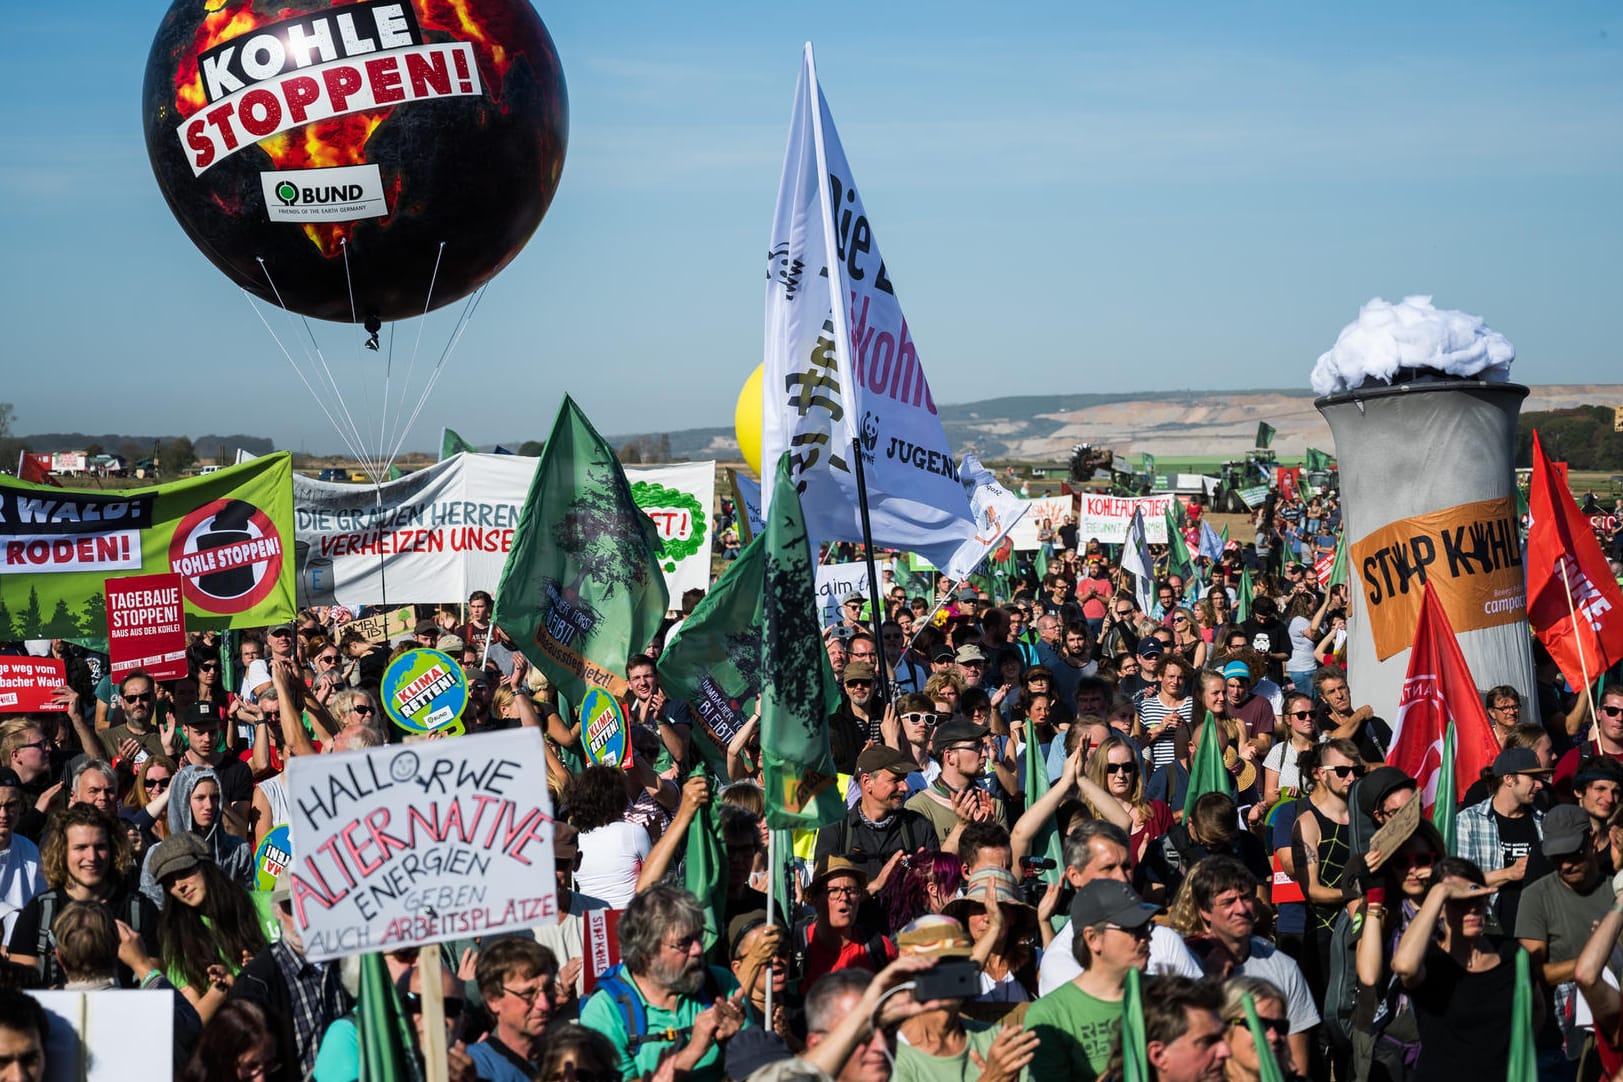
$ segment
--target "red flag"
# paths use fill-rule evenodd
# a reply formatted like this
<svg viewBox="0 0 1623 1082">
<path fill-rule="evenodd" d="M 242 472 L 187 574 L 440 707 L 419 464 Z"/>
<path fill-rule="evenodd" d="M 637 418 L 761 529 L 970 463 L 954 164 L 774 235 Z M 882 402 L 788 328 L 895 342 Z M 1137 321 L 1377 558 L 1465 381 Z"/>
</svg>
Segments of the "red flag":
<svg viewBox="0 0 1623 1082">
<path fill-rule="evenodd" d="M 1535 430 L 1529 510 L 1531 519 L 1526 570 L 1529 623 L 1568 681 L 1592 680 L 1623 657 L 1623 597 L 1588 520 L 1581 514 L 1562 476 L 1545 454 Z"/>
<path fill-rule="evenodd" d="M 62 487 L 60 483 L 51 473 L 51 456 L 47 453 L 33 453 L 25 451 L 21 453 L 18 470 L 18 479 L 31 483 Z"/>
<path fill-rule="evenodd" d="M 1388 763 L 1417 779 L 1426 815 L 1437 800 L 1436 788 L 1445 731 L 1450 720 L 1455 724 L 1457 742 L 1454 802 L 1458 801 L 1484 768 L 1491 766 L 1500 749 L 1485 711 L 1482 696 L 1477 690 L 1444 609 L 1428 582 L 1423 591 L 1421 610 L 1402 691 Z"/>
</svg>

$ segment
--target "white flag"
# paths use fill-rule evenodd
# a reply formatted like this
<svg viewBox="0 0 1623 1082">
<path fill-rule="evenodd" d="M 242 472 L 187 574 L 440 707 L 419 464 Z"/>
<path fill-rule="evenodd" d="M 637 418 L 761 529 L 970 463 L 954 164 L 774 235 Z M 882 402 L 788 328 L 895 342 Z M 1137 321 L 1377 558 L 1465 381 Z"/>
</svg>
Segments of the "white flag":
<svg viewBox="0 0 1623 1082">
<path fill-rule="evenodd" d="M 1135 507 L 1133 517 L 1128 527 L 1121 558 L 1121 569 L 1134 575 L 1134 591 L 1140 608 L 1146 613 L 1151 612 L 1155 601 L 1155 585 L 1153 571 L 1153 561 L 1149 553 L 1148 542 L 1142 507 Z"/>
<path fill-rule="evenodd" d="M 810 534 L 816 540 L 861 540 L 862 532 L 852 454 L 860 438 L 872 534 L 876 546 L 915 551 L 942 568 L 981 532 L 862 202 L 816 78 L 810 43 L 803 54 L 768 256 L 763 389 L 763 506 L 770 506 L 777 458 L 788 451 Z"/>
<path fill-rule="evenodd" d="M 960 472 L 965 493 L 972 507 L 976 529 L 974 536 L 963 542 L 942 567 L 943 572 L 954 581 L 966 579 L 999 544 L 1015 524 L 1029 509 L 1030 505 L 1010 492 L 997 482 L 993 473 L 981 464 L 975 455 L 965 455 Z"/>
</svg>

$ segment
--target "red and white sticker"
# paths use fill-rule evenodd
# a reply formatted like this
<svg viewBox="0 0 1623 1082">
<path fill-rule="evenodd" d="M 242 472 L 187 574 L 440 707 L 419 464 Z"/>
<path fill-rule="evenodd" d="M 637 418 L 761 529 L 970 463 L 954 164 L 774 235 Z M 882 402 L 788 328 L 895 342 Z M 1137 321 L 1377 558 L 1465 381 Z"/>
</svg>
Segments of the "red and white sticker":
<svg viewBox="0 0 1623 1082">
<path fill-rule="evenodd" d="M 197 608 L 216 614 L 236 614 L 253 608 L 267 599 L 280 578 L 284 555 L 280 534 L 267 514 L 247 502 L 236 499 L 218 499 L 191 512 L 177 524 L 170 546 L 170 570 L 181 575 L 186 599 Z"/>
</svg>

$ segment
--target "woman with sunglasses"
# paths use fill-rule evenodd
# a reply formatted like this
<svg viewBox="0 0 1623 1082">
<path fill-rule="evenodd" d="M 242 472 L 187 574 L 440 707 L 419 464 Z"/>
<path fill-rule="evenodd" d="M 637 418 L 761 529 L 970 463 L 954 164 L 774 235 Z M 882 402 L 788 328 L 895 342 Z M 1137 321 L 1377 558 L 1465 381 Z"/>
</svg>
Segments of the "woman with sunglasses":
<svg viewBox="0 0 1623 1082">
<path fill-rule="evenodd" d="M 243 965 L 267 946 L 260 913 L 248 894 L 210 858 L 208 847 L 201 837 L 187 832 L 170 837 L 154 849 L 147 864 L 167 899 L 159 915 L 158 938 L 165 975 L 206 1022 L 223 1003 Z"/>
<path fill-rule="evenodd" d="M 1249 996 L 1269 1049 L 1280 1069 L 1279 1077 L 1285 1082 L 1292 1082 L 1301 1077 L 1289 1071 L 1290 1057 L 1287 1042 L 1289 1023 L 1284 995 L 1276 985 L 1261 978 L 1241 975 L 1229 978 L 1224 984 L 1225 1000 L 1223 1016 L 1226 1026 L 1225 1034 L 1231 1055 L 1224 1065 L 1224 1082 L 1260 1082 L 1263 1077 L 1260 1053 L 1250 1029 L 1245 1000 Z"/>
<path fill-rule="evenodd" d="M 1168 622 L 1173 634 L 1173 641 L 1169 652 L 1179 655 L 1193 667 L 1198 670 L 1204 665 L 1208 648 L 1199 628 L 1193 610 L 1180 605 L 1172 610 Z"/>
<path fill-rule="evenodd" d="M 1270 748 L 1264 760 L 1262 805 L 1271 807 L 1283 797 L 1298 795 L 1304 788 L 1304 777 L 1300 767 L 1300 756 L 1317 746 L 1319 739 L 1311 696 L 1298 692 L 1290 692 L 1285 697 L 1283 706 L 1284 738 Z"/>
<path fill-rule="evenodd" d="M 620 1082 L 619 1057 L 612 1043 L 599 1032 L 571 1020 L 551 1025 L 543 1036 L 543 1045 L 538 1061 L 539 1069 L 536 1075 L 540 1082 Z"/>
<path fill-rule="evenodd" d="M 1428 894 L 1435 866 L 1446 854 L 1445 842 L 1432 824 L 1422 819 L 1411 836 L 1391 855 L 1372 849 L 1362 857 L 1357 881 L 1362 898 L 1358 910 L 1363 925 L 1356 944 L 1357 1001 L 1351 1021 L 1353 1029 L 1353 1060 L 1358 1077 L 1368 1077 L 1373 1064 L 1390 1079 L 1406 1079 L 1405 1063 L 1413 1063 L 1421 1041 L 1414 1010 L 1392 968 L 1393 955 Z"/>
<path fill-rule="evenodd" d="M 1093 750 L 1087 760 L 1085 775 L 1130 817 L 1130 856 L 1135 866 L 1150 846 L 1166 834 L 1174 822 L 1171 808 L 1163 801 L 1146 799 L 1143 763 L 1137 748 L 1120 735 L 1112 734 Z M 1089 799 L 1087 789 L 1083 798 L 1094 818 L 1114 821 L 1119 817 L 1111 814 L 1101 798 Z"/>
<path fill-rule="evenodd" d="M 1411 1082 L 1449 1082 L 1456 1079 L 1497 1078 L 1505 1073 L 1511 1030 L 1521 1021 L 1512 1017 L 1515 979 L 1515 953 L 1522 949 L 1514 938 L 1497 945 L 1486 937 L 1489 901 L 1493 895 L 1480 868 L 1468 860 L 1450 857 L 1435 862 L 1425 898 L 1399 940 L 1390 967 L 1404 985 L 1415 1013 L 1421 1048 Z M 1536 1033 L 1542 1022 L 1543 996 L 1533 996 L 1533 1027 Z"/>
<path fill-rule="evenodd" d="M 145 835 L 160 840 L 168 835 L 166 810 L 171 782 L 178 768 L 174 760 L 166 756 L 149 756 L 136 767 L 134 781 L 124 800 L 124 807 L 138 813 L 132 820 Z"/>
</svg>

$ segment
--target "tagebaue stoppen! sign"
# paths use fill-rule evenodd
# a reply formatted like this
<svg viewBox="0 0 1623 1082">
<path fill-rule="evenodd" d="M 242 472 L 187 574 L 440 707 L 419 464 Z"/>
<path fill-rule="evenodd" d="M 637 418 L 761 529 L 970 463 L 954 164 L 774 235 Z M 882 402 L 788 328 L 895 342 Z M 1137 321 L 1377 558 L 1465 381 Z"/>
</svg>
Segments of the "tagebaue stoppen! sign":
<svg viewBox="0 0 1623 1082">
<path fill-rule="evenodd" d="M 397 726 L 408 733 L 421 734 L 443 731 L 449 735 L 463 732 L 460 720 L 468 701 L 469 691 L 466 677 L 460 665 L 443 652 L 426 648 L 407 651 L 392 661 L 385 671 L 380 687 L 382 703 L 386 713 Z"/>
<path fill-rule="evenodd" d="M 289 887 L 293 916 L 311 961 L 531 928 L 554 922 L 557 912 L 552 841 L 553 815 L 545 779 L 545 751 L 539 729 L 522 728 L 462 737 L 291 759 L 287 773 L 291 812 L 292 860 L 281 874 Z"/>
<path fill-rule="evenodd" d="M 596 764 L 628 768 L 631 760 L 631 749 L 626 719 L 620 703 L 613 694 L 600 686 L 590 685 L 583 697 L 580 712 L 586 740 L 588 758 Z"/>
</svg>

